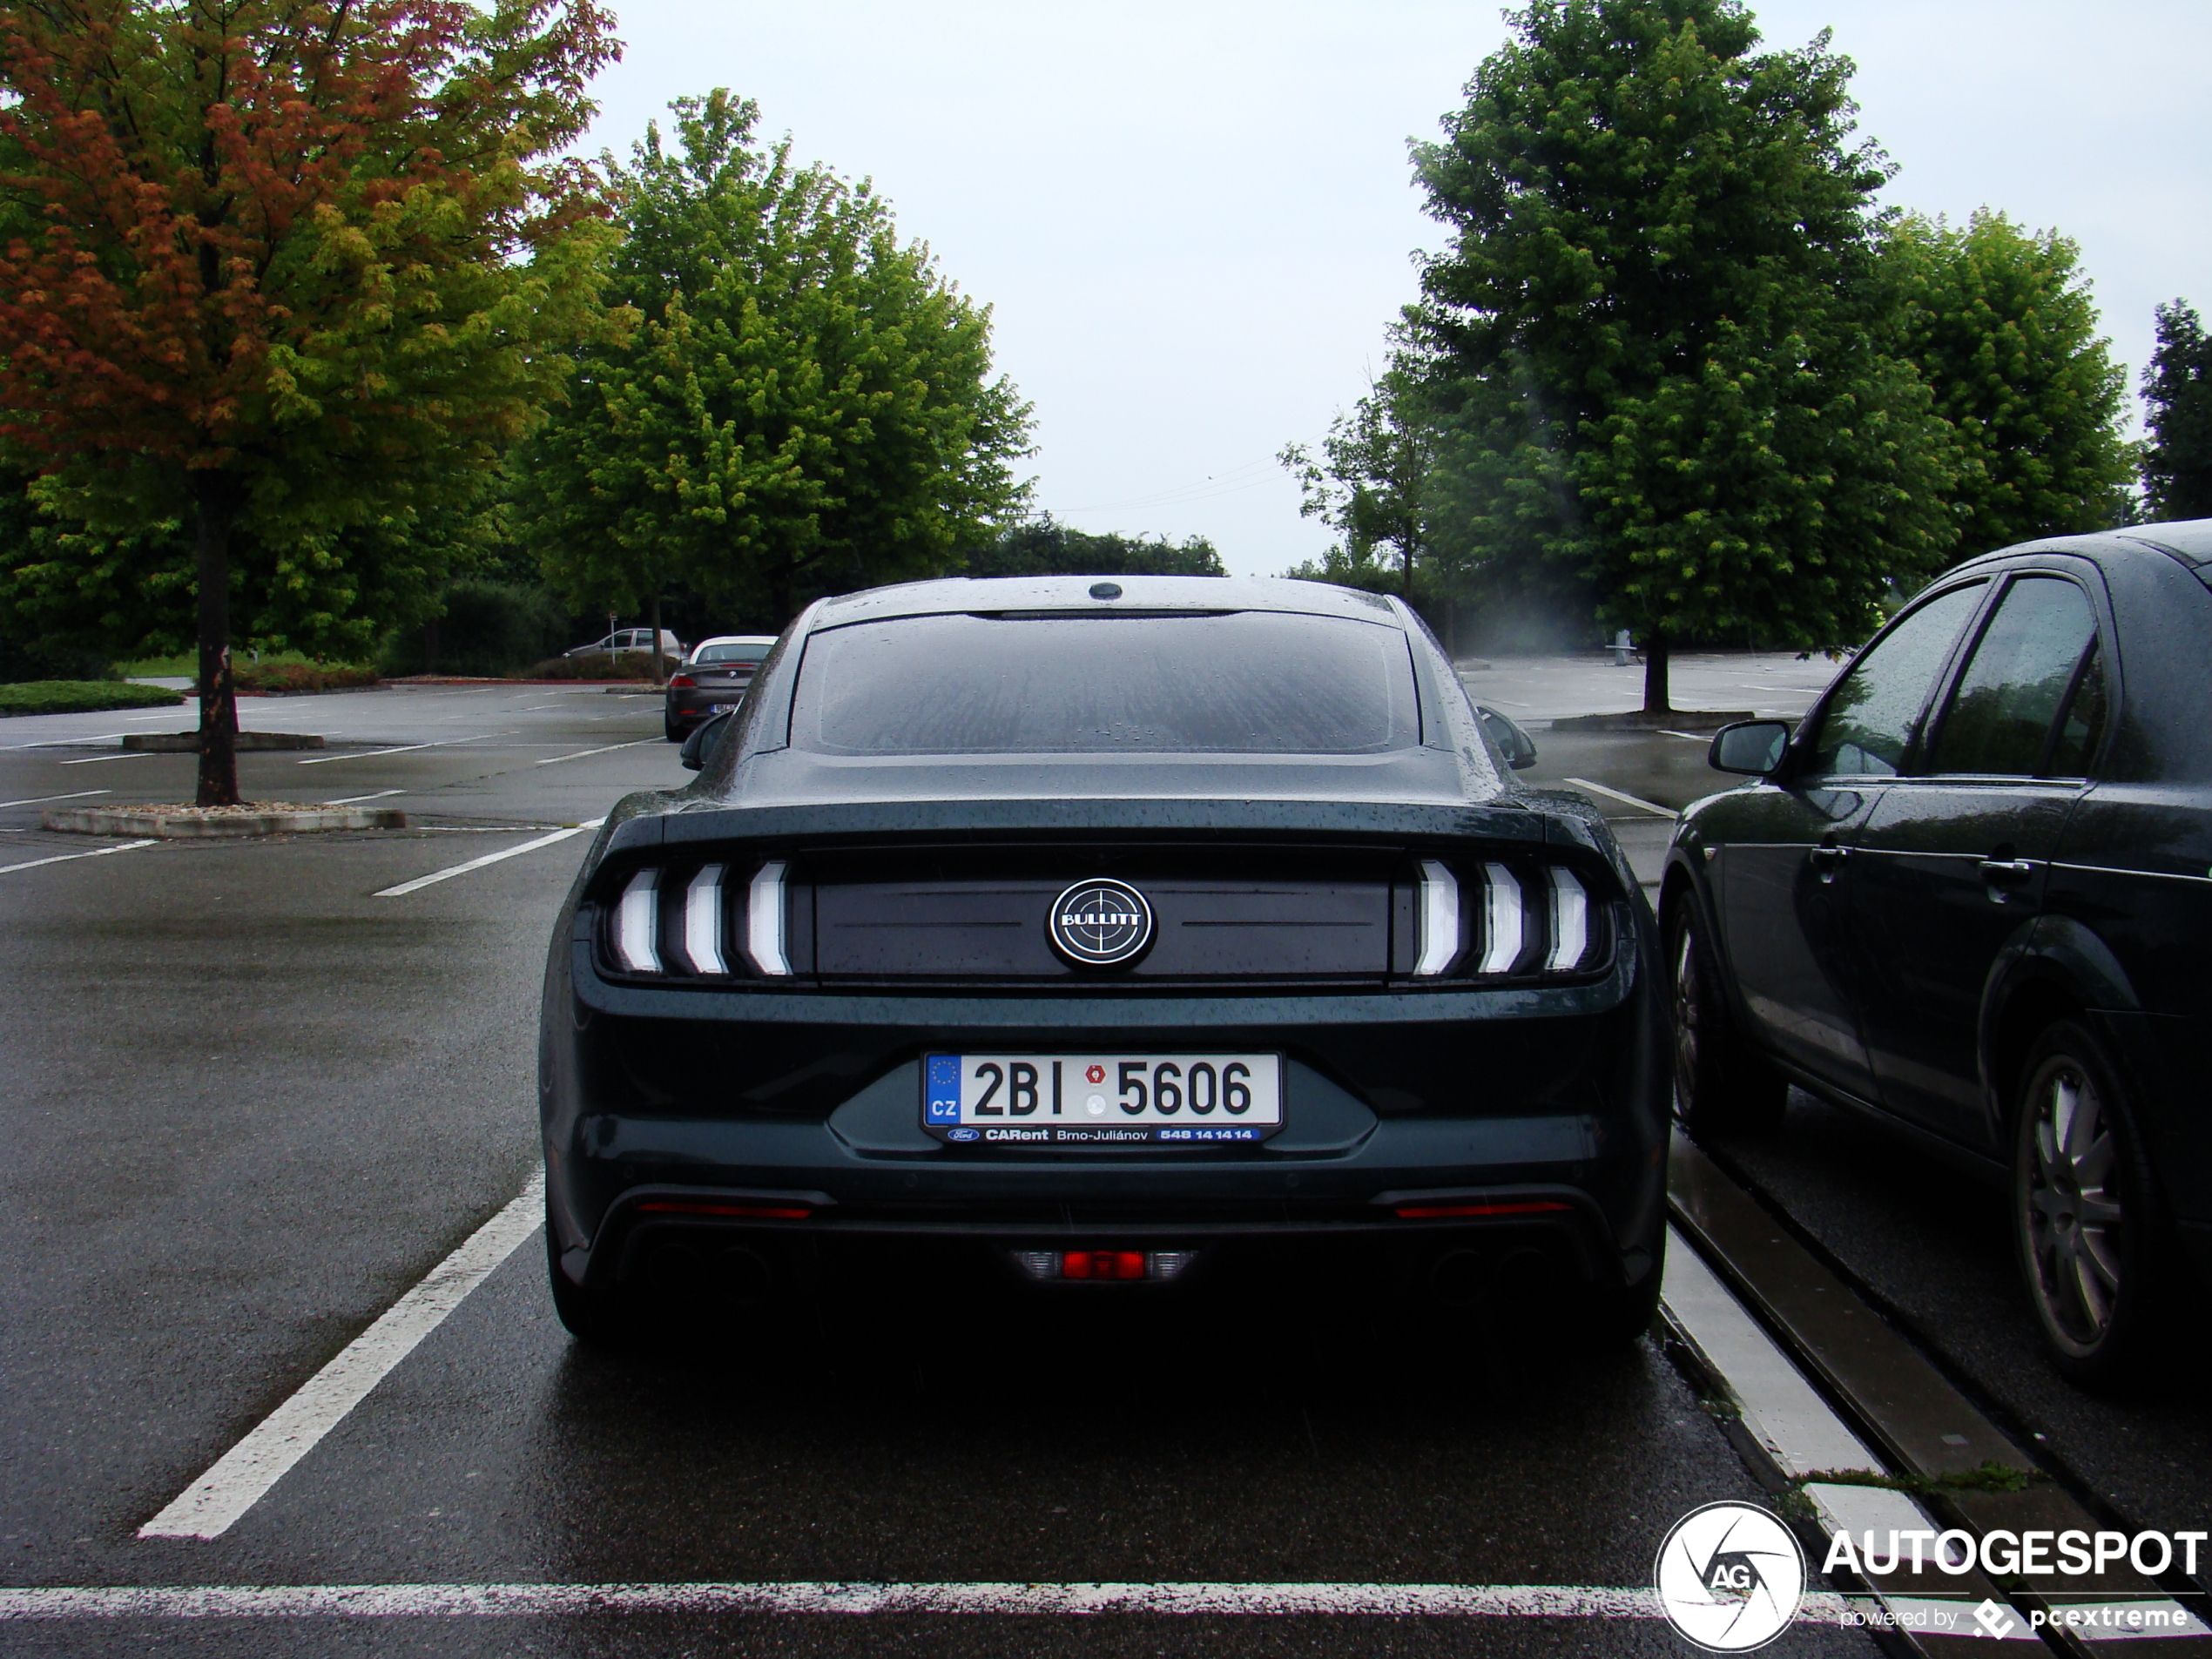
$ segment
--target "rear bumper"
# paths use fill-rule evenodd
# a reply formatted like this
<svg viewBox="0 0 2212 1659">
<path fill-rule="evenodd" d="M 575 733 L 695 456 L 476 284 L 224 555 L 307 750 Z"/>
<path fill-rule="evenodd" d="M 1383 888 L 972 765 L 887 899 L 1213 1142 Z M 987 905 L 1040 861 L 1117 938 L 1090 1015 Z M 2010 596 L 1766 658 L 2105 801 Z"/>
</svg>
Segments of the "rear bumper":
<svg viewBox="0 0 2212 1659">
<path fill-rule="evenodd" d="M 730 1235 L 787 1257 L 892 1259 L 926 1248 L 962 1250 L 977 1258 L 1027 1249 L 1198 1249 L 1213 1260 L 1277 1260 L 1314 1247 L 1418 1271 L 1450 1250 L 1532 1240 L 1560 1272 L 1599 1285 L 1635 1284 L 1657 1258 L 1664 1213 L 1665 1056 L 1641 996 L 1595 1018 L 1339 1027 L 1322 1033 L 1239 1024 L 1209 1039 L 1223 1048 L 1276 1046 L 1286 1053 L 1285 1130 L 1258 1147 L 1053 1150 L 941 1144 L 921 1130 L 920 1048 L 960 1040 L 957 1031 L 860 1028 L 801 1029 L 791 1057 L 811 1054 L 818 1069 L 872 1070 L 867 1046 L 905 1051 L 817 1120 L 777 1121 L 678 1110 L 638 1098 L 613 1058 L 640 1039 L 604 1015 L 562 1020 L 570 1041 L 548 1069 L 544 1129 L 552 1215 L 563 1266 L 577 1283 L 615 1283 L 646 1271 L 655 1240 L 705 1248 Z M 1414 1109 L 1393 1097 L 1385 1113 L 1334 1076 L 1339 1055 L 1370 1055 L 1370 1076 L 1424 1051 L 1455 1055 L 1467 1075 L 1524 1078 L 1531 1037 L 1556 1074 L 1519 1100 L 1493 1097 L 1487 1116 Z M 780 1051 L 769 1033 L 737 1027 L 711 1034 L 736 1066 L 751 1045 L 765 1062 Z M 1450 1216 L 1405 1217 L 1404 1207 L 1452 1209 Z M 711 1215 L 713 1208 L 799 1213 Z M 1564 1095 L 1594 1109 L 1561 1109 Z"/>
<path fill-rule="evenodd" d="M 738 705 L 745 697 L 745 688 L 739 687 L 671 691 L 666 694 L 665 718 L 669 725 L 679 728 L 695 727 L 722 711 Z"/>
<path fill-rule="evenodd" d="M 790 1195 L 673 1184 L 633 1189 L 608 1212 L 592 1244 L 563 1251 L 561 1267 L 577 1284 L 713 1290 L 736 1263 L 735 1282 L 747 1291 L 849 1280 L 879 1284 L 887 1275 L 959 1273 L 1046 1284 L 1016 1265 L 1024 1256 L 1105 1251 L 1175 1255 L 1177 1283 L 1253 1279 L 1423 1293 L 1470 1305 L 1497 1294 L 1615 1289 L 1642 1283 L 1659 1263 L 1659 1241 L 1622 1241 L 1587 1195 L 1571 1187 L 1536 1185 L 1421 1195 L 1421 1207 L 1487 1210 L 1493 1214 L 1406 1218 L 1388 1205 L 1368 1205 L 1366 1214 L 1197 1206 L 1180 1215 L 995 1214 L 988 1207 L 965 1207 L 957 1214 L 883 1210 L 860 1216 L 819 1210 L 803 1218 L 713 1215 L 714 1210 L 797 1208 Z"/>
</svg>

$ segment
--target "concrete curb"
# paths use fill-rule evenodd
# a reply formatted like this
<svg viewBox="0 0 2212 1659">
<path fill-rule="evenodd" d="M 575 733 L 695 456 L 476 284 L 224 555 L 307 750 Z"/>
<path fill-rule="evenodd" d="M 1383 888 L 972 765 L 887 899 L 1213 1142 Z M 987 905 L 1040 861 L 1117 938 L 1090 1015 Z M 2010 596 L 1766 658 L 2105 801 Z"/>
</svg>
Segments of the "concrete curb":
<svg viewBox="0 0 2212 1659">
<path fill-rule="evenodd" d="M 234 748 L 236 752 L 320 749 L 326 746 L 322 735 L 240 731 L 234 735 Z M 121 738 L 121 749 L 130 752 L 199 752 L 199 738 L 196 731 L 179 733 L 132 733 Z"/>
<path fill-rule="evenodd" d="M 347 807 L 314 812 L 239 813 L 204 815 L 189 811 L 159 813 L 111 808 L 49 808 L 41 814 L 42 826 L 48 831 L 111 837 L 169 839 L 236 838 L 317 832 L 407 828 L 407 815 L 401 809 Z"/>
<path fill-rule="evenodd" d="M 1698 731 L 1711 730 L 1722 725 L 1758 718 L 1755 711 L 1679 710 L 1656 714 L 1639 711 L 1553 718 L 1548 729 L 1555 732 L 1630 731 L 1687 727 Z"/>
</svg>

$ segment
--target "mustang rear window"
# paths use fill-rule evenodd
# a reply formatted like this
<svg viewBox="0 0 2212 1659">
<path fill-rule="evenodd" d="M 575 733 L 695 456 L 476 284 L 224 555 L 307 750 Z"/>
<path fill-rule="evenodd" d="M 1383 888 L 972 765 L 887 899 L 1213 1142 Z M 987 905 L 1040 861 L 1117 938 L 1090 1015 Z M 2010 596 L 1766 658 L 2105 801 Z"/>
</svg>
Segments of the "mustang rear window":
<svg viewBox="0 0 2212 1659">
<path fill-rule="evenodd" d="M 854 624 L 809 637 L 795 692 L 792 738 L 796 746 L 835 755 L 1050 753 L 1236 753 L 1357 755 L 1414 745 L 1420 736 L 1408 644 L 1401 630 L 1357 619 L 1241 610 L 1219 614 L 941 615 Z"/>
</svg>

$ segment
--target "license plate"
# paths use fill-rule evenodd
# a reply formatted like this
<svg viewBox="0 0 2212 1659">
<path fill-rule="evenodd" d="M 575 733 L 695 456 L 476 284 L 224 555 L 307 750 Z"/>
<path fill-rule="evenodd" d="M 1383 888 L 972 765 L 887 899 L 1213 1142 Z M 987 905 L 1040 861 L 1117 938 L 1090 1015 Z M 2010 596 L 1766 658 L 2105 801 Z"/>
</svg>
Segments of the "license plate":
<svg viewBox="0 0 2212 1659">
<path fill-rule="evenodd" d="M 929 1132 L 954 1143 L 1105 1145 L 1124 1143 L 1204 1144 L 1258 1142 L 1283 1127 L 1280 1056 L 1270 1054 L 1069 1055 L 935 1054 L 924 1058 L 923 1127 Z"/>
</svg>

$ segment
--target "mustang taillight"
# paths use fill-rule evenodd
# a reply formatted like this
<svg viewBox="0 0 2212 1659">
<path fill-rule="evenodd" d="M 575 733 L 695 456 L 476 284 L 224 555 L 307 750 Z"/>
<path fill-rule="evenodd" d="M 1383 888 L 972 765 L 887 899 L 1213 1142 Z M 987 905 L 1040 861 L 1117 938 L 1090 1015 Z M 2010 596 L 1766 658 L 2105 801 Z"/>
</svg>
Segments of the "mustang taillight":
<svg viewBox="0 0 2212 1659">
<path fill-rule="evenodd" d="M 1586 968 L 1602 943 L 1599 919 L 1584 881 L 1564 866 L 1523 867 L 1492 860 L 1454 871 L 1439 860 L 1425 860 L 1420 864 L 1415 907 L 1417 945 L 1413 973 L 1418 978 L 1575 973 Z"/>
<path fill-rule="evenodd" d="M 747 954 L 760 974 L 782 977 L 792 973 L 785 951 L 786 913 L 784 881 L 786 864 L 777 860 L 764 864 L 751 882 L 747 910 Z"/>
<path fill-rule="evenodd" d="M 661 973 L 663 969 L 658 942 L 659 911 L 658 870 L 650 868 L 639 872 L 627 883 L 615 909 L 612 941 L 617 960 L 626 968 L 634 973 Z"/>
<path fill-rule="evenodd" d="M 776 860 L 762 866 L 740 889 L 725 863 L 709 863 L 687 874 L 656 867 L 639 869 L 624 881 L 611 908 L 605 935 L 607 948 L 618 967 L 630 974 L 729 977 L 745 969 L 732 968 L 733 946 L 752 972 L 765 976 L 788 976 L 792 972 L 785 948 L 785 862 Z M 741 907 L 743 916 L 732 928 L 732 907 Z"/>
</svg>

